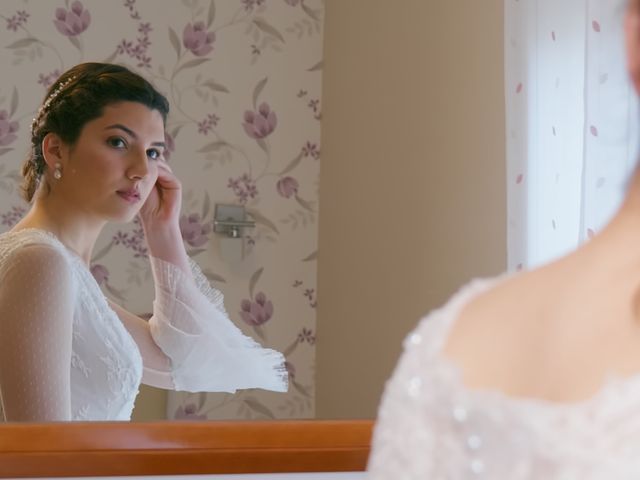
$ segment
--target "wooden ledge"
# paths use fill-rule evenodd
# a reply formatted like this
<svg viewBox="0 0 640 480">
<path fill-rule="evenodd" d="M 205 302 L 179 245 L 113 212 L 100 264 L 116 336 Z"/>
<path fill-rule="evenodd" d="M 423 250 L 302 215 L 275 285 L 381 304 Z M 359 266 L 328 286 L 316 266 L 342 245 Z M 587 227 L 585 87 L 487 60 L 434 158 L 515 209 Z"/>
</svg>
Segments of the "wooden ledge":
<svg viewBox="0 0 640 480">
<path fill-rule="evenodd" d="M 0 424 L 0 478 L 161 475 L 302 472 L 335 472 L 364 471 L 369 453 L 373 422 L 368 420 L 351 421 L 179 422 L 144 423 L 106 422 L 32 424 Z"/>
</svg>

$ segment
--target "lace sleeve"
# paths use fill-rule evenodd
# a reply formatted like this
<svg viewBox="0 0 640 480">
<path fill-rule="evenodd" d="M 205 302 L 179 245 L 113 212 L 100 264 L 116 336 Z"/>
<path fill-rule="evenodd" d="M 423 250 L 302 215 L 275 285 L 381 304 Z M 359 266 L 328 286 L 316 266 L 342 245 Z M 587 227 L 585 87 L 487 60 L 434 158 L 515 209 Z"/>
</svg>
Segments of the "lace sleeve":
<svg viewBox="0 0 640 480">
<path fill-rule="evenodd" d="M 287 390 L 287 375 L 282 354 L 274 350 L 263 348 L 255 341 L 241 332 L 230 320 L 224 308 L 222 294 L 211 287 L 197 265 L 191 261 L 193 280 L 175 265 L 151 256 L 151 264 L 154 277 L 156 294 L 154 305 L 154 314 L 149 321 L 151 334 L 154 340 L 171 361 L 171 376 L 176 390 L 189 391 L 220 391 L 234 393 L 237 389 L 258 388 L 282 392 Z"/>
<path fill-rule="evenodd" d="M 194 280 L 199 291 L 208 298 L 211 303 L 219 310 L 227 316 L 228 315 L 224 306 L 224 297 L 221 291 L 214 288 L 210 285 L 209 281 L 203 273 L 198 264 L 194 262 L 190 257 L 189 259 L 189 263 Z"/>
<path fill-rule="evenodd" d="M 71 420 L 70 386 L 70 370 L 72 350 L 72 331 L 74 296 L 71 267 L 62 253 L 48 245 L 34 244 L 19 248 L 4 261 L 0 275 L 0 391 L 6 421 L 54 421 Z"/>
</svg>

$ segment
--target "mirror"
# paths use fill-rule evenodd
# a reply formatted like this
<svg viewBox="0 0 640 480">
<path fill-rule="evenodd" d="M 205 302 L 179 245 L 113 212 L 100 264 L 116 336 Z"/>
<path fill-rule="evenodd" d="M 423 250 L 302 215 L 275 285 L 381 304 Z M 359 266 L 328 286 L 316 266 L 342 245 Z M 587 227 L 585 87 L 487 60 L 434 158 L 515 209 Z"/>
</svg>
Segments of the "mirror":
<svg viewBox="0 0 640 480">
<path fill-rule="evenodd" d="M 173 419 L 233 419 L 374 418 L 381 391 L 400 353 L 402 339 L 424 313 L 438 305 L 473 276 L 496 274 L 505 268 L 504 139 L 502 1 L 493 0 L 479 4 L 409 1 L 400 6 L 379 0 L 287 0 L 267 2 L 263 0 L 129 0 L 116 4 L 96 0 L 62 1 L 44 8 L 28 0 L 1 7 L 7 24 L 0 37 L 5 68 L 0 86 L 0 216 L 4 232 L 26 211 L 18 193 L 20 163 L 28 148 L 29 124 L 47 85 L 71 65 L 88 60 L 119 62 L 138 70 L 169 96 L 172 109 L 167 125 L 168 157 L 184 188 L 182 232 L 189 253 L 216 287 L 224 292 L 227 309 L 235 323 L 261 343 L 285 353 L 292 383 L 288 395 L 248 390 L 237 395 L 168 393 L 143 387 L 133 420 Z M 105 228 L 93 254 L 92 272 L 105 294 L 137 314 L 148 314 L 154 293 L 140 229 L 136 223 Z M 256 225 L 241 239 L 217 236 L 210 228 L 216 204 L 243 204 Z"/>
</svg>

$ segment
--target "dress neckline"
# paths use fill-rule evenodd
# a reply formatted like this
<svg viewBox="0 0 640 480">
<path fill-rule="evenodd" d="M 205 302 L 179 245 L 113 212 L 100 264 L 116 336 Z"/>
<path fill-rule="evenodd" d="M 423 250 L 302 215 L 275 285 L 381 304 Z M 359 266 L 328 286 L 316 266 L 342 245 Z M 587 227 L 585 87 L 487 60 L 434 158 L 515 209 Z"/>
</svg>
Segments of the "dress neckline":
<svg viewBox="0 0 640 480">
<path fill-rule="evenodd" d="M 604 377 L 598 389 L 591 395 L 583 399 L 572 401 L 556 401 L 539 397 L 509 394 L 499 389 L 490 387 L 483 387 L 471 388 L 465 385 L 461 367 L 453 360 L 444 355 L 443 350 L 452 329 L 465 306 L 478 296 L 488 291 L 519 273 L 506 272 L 495 277 L 481 278 L 474 279 L 456 293 L 442 311 L 444 318 L 448 320 L 444 322 L 438 334 L 437 343 L 434 354 L 436 360 L 447 372 L 456 391 L 464 397 L 482 401 L 494 401 L 506 407 L 517 408 L 532 408 L 550 413 L 565 413 L 569 411 L 582 411 L 587 410 L 614 391 L 633 389 L 640 386 L 640 372 L 629 375 L 624 375 L 609 371 Z"/>
<path fill-rule="evenodd" d="M 83 258 L 76 252 L 63 243 L 53 232 L 41 228 L 35 227 L 27 227 L 16 230 L 11 230 L 6 233 L 13 235 L 19 235 L 22 233 L 34 233 L 38 234 L 43 235 L 48 238 L 61 247 L 67 252 L 74 258 L 79 261 L 83 265 L 88 268 L 88 267 Z"/>
</svg>

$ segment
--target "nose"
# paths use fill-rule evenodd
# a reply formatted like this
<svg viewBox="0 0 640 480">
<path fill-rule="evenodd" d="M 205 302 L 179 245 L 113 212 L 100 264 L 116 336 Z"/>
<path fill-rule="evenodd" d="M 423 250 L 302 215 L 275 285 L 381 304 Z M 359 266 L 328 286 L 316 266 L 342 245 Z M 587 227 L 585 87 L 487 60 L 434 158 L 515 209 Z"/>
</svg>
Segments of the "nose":
<svg viewBox="0 0 640 480">
<path fill-rule="evenodd" d="M 141 152 L 136 152 L 132 153 L 131 158 L 132 156 L 131 162 L 127 171 L 127 177 L 132 180 L 139 180 L 144 178 L 148 175 L 149 171 L 149 161 L 147 157 L 146 150 Z"/>
</svg>

